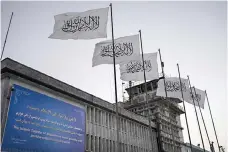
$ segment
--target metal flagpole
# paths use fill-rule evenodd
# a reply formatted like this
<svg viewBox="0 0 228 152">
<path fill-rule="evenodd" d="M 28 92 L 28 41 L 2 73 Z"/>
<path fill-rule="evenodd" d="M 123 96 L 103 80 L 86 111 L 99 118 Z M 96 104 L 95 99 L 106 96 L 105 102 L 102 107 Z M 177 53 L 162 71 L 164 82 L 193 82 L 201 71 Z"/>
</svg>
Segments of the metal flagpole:
<svg viewBox="0 0 228 152">
<path fill-rule="evenodd" d="M 166 96 L 165 100 L 167 100 L 168 95 L 167 94 L 166 83 L 165 79 L 164 66 L 164 62 L 162 60 L 160 49 L 158 49 L 159 54 L 160 58 L 161 68 L 162 68 L 163 80 L 164 84 L 165 96 Z M 171 113 L 170 110 L 170 103 L 169 102 L 171 101 L 168 101 L 168 107 L 169 113 Z M 168 125 L 171 129 L 171 124 L 170 126 L 171 122 L 170 121 Z M 169 122 L 170 120 L 170 114 L 169 116 Z M 173 134 L 172 135 L 173 137 Z M 173 150 L 174 152 L 174 149 Z"/>
<path fill-rule="evenodd" d="M 209 144 L 210 147 L 211 144 L 210 139 L 208 133 L 205 123 L 202 112 L 200 107 L 199 100 L 196 98 L 196 102 L 197 101 L 200 112 L 202 120 L 203 120 L 204 127 L 206 132 Z M 193 87 L 195 95 L 197 97 L 196 91 L 194 85 Z"/>
<path fill-rule="evenodd" d="M 189 140 L 190 144 L 191 152 L 193 152 L 192 144 L 191 139 L 190 132 L 189 131 L 189 127 L 188 123 L 186 110 L 185 105 L 183 92 L 182 87 L 181 76 L 180 75 L 179 64 L 177 64 L 177 65 L 179 76 L 180 85 L 182 97 L 184 110 L 185 112 L 185 118 L 187 127 Z"/>
<path fill-rule="evenodd" d="M 141 47 L 142 57 L 143 68 L 144 74 L 144 82 L 145 90 L 146 98 L 147 112 L 149 124 L 149 131 L 150 135 L 148 136 L 150 136 L 151 144 L 151 150 L 153 151 L 152 147 L 153 147 L 152 143 L 153 141 L 152 134 L 152 130 L 150 117 L 149 110 L 149 104 L 148 100 L 147 87 L 146 79 L 145 66 L 144 59 L 143 48 L 142 41 L 141 30 L 139 30 L 140 40 Z"/>
<path fill-rule="evenodd" d="M 112 35 L 112 39 L 113 55 L 113 61 L 114 71 L 114 75 L 115 91 L 115 97 L 116 113 L 116 121 L 117 125 L 116 123 L 117 130 L 116 128 L 117 134 L 117 141 L 116 148 L 116 152 L 117 152 L 121 151 L 119 149 L 119 121 L 118 106 L 117 91 L 117 85 L 116 74 L 115 59 L 115 50 L 114 37 L 113 22 L 112 6 L 112 3 L 110 3 L 111 19 L 111 23 Z"/>
<path fill-rule="evenodd" d="M 132 85 L 132 81 L 129 81 L 129 100 L 131 104 L 132 102 L 132 90 L 131 89 Z"/>
<path fill-rule="evenodd" d="M 3 48 L 1 54 L 1 61 L 3 56 L 3 55 L 5 47 L 5 45 L 7 40 L 8 34 L 10 27 L 13 15 L 13 12 L 12 12 L 9 24 L 8 28 L 5 39 L 3 46 Z"/>
<path fill-rule="evenodd" d="M 164 67 L 164 61 L 163 63 L 161 57 L 160 48 L 158 51 L 159 53 L 161 65 L 163 77 L 164 86 L 166 98 L 167 98 L 167 91 L 166 86 L 165 83 L 166 85 L 165 80 Z"/>
<path fill-rule="evenodd" d="M 122 99 L 124 103 L 124 84 L 125 84 L 122 80 Z"/>
<path fill-rule="evenodd" d="M 211 111 L 209 101 L 206 90 L 205 91 L 205 92 L 208 104 L 209 109 L 212 122 L 215 134 L 216 138 L 219 151 L 220 152 L 220 145 L 219 144 L 217 135 L 214 123 Z"/>
<path fill-rule="evenodd" d="M 192 90 L 189 76 L 187 76 L 188 78 L 189 83 L 190 87 L 191 95 L 193 102 L 195 110 L 195 112 L 198 124 L 199 130 L 201 137 L 202 144 L 203 146 L 204 152 L 206 152 L 205 149 L 204 143 L 202 135 L 199 121 L 197 112 L 195 103 L 194 98 L 194 96 Z"/>
</svg>

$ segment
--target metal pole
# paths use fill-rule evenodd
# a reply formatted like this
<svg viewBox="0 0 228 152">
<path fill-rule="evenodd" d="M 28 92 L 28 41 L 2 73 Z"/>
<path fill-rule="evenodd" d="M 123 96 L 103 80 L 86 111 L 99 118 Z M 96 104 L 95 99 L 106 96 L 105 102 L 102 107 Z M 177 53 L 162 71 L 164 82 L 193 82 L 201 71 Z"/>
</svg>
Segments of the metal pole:
<svg viewBox="0 0 228 152">
<path fill-rule="evenodd" d="M 158 51 L 159 53 L 161 65 L 163 77 L 164 86 L 166 98 L 167 98 L 167 92 L 165 79 L 164 68 L 164 62 L 162 62 L 161 53 L 160 52 L 160 48 Z"/>
<path fill-rule="evenodd" d="M 189 76 L 187 76 L 188 78 L 189 83 L 190 87 L 191 94 L 194 106 L 195 110 L 195 112 L 198 124 L 200 134 L 203 147 L 204 152 L 206 152 L 205 149 L 204 143 L 202 135 L 199 121 L 197 112 L 195 103 L 194 99 L 194 95 L 193 94 L 191 85 Z"/>
<path fill-rule="evenodd" d="M 164 66 L 164 62 L 162 62 L 162 59 L 160 49 L 157 51 L 159 52 L 160 60 L 162 71 L 163 77 L 164 87 L 166 99 L 165 100 L 167 99 L 168 95 L 167 94 L 166 83 L 165 79 Z M 170 116 L 171 113 L 170 108 L 170 103 L 169 102 L 171 101 L 168 100 L 168 107 L 169 113 L 170 113 L 168 117 L 169 117 L 169 121 L 171 121 Z M 171 122 L 169 122 L 168 127 L 169 125 L 170 129 L 172 130 Z M 171 132 L 173 138 L 174 140 L 173 133 L 171 130 Z M 172 147 L 174 148 L 174 146 Z M 172 150 L 174 151 L 174 149 Z"/>
<path fill-rule="evenodd" d="M 185 117 L 187 128 L 189 140 L 190 144 L 191 152 L 193 152 L 192 144 L 191 140 L 191 136 L 190 135 L 188 122 L 187 117 L 185 105 L 183 92 L 182 87 L 181 76 L 180 75 L 179 64 L 177 64 L 177 65 L 179 76 L 180 85 L 182 97 L 184 110 L 185 112 Z"/>
<path fill-rule="evenodd" d="M 121 151 L 119 149 L 119 119 L 118 110 L 118 106 L 117 91 L 117 85 L 116 74 L 115 59 L 115 50 L 114 37 L 113 22 L 112 6 L 112 3 L 110 3 L 111 19 L 111 24 L 112 34 L 112 38 L 113 54 L 113 59 L 114 75 L 115 91 L 115 97 L 116 113 L 116 119 L 117 125 L 116 123 L 117 127 L 116 125 L 117 129 L 116 130 L 117 132 L 117 141 L 116 148 L 116 152 L 117 152 Z"/>
<path fill-rule="evenodd" d="M 122 82 L 122 96 L 123 102 L 125 102 L 124 99 L 124 84 L 126 83 Z"/>
<path fill-rule="evenodd" d="M 129 81 L 129 100 L 131 105 L 132 101 L 132 88 L 131 90 L 132 85 L 132 81 Z"/>
<path fill-rule="evenodd" d="M 150 136 L 151 144 L 151 149 L 153 152 L 152 146 L 153 148 L 152 142 L 153 144 L 152 131 L 151 122 L 150 118 L 149 109 L 149 105 L 147 91 L 147 89 L 146 76 L 145 69 L 144 56 L 143 51 L 142 38 L 141 34 L 141 30 L 139 30 L 140 40 L 141 47 L 142 57 L 143 70 L 144 74 L 144 83 L 146 98 L 147 112 L 149 124 L 149 131 L 150 135 L 148 136 Z"/>
<path fill-rule="evenodd" d="M 205 92 L 208 104 L 209 109 L 212 122 L 215 134 L 218 147 L 219 151 L 220 152 L 220 145 L 219 144 L 217 135 L 214 123 L 211 111 L 209 101 L 206 90 L 205 91 Z"/>
<path fill-rule="evenodd" d="M 8 28 L 5 39 L 3 46 L 3 48 L 1 54 L 1 61 L 3 56 L 3 55 L 5 47 L 5 45 L 7 40 L 8 34 L 10 27 L 13 15 L 13 12 L 12 12 L 9 24 Z"/>
<path fill-rule="evenodd" d="M 210 140 L 207 129 L 205 123 L 202 112 L 200 106 L 199 101 L 196 97 L 196 101 L 197 101 L 200 112 L 202 120 L 203 120 L 204 127 L 206 132 L 209 144 L 209 147 L 211 143 Z M 196 91 L 194 85 L 193 87 L 195 95 L 196 96 L 197 96 Z"/>
</svg>

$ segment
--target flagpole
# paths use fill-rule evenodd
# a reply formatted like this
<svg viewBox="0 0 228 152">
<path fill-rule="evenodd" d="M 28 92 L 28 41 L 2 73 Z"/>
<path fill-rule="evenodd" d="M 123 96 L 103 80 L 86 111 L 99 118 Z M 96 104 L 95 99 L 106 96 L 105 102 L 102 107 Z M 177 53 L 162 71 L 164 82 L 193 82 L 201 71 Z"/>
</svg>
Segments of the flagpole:
<svg viewBox="0 0 228 152">
<path fill-rule="evenodd" d="M 197 112 L 195 103 L 193 94 L 192 90 L 189 76 L 187 76 L 188 78 L 189 83 L 190 87 L 191 95 L 193 102 L 195 110 L 195 112 L 197 120 L 198 125 L 201 138 L 201 140 L 203 147 L 204 152 L 206 152 L 205 149 L 204 143 L 202 135 L 199 121 Z"/>
<path fill-rule="evenodd" d="M 5 40 L 3 46 L 3 48 L 1 54 L 1 61 L 3 56 L 3 55 L 5 47 L 5 46 L 7 39 L 10 27 L 13 15 L 13 12 L 12 12 L 9 24 L 6 35 Z"/>
<path fill-rule="evenodd" d="M 149 110 L 149 105 L 147 91 L 146 77 L 145 68 L 144 57 L 143 48 L 142 41 L 141 30 L 139 30 L 140 40 L 141 47 L 142 57 L 143 68 L 144 74 L 144 85 L 145 89 L 146 99 L 147 110 L 149 125 L 149 135 L 150 133 L 149 137 L 150 135 L 151 145 L 151 150 L 153 150 L 152 147 L 153 147 L 152 144 L 153 140 L 152 135 L 152 130 L 150 117 Z"/>
<path fill-rule="evenodd" d="M 160 47 L 158 50 L 160 58 L 161 67 L 163 76 L 163 80 L 165 93 L 165 98 L 166 96 L 165 100 L 167 100 L 168 95 L 167 94 L 166 83 L 165 79 L 164 66 L 164 62 L 162 60 L 160 49 Z M 170 103 L 169 102 L 171 101 L 168 101 L 168 108 L 170 113 L 171 113 L 170 110 Z M 171 123 L 169 122 L 169 123 L 168 125 L 169 127 Z M 170 117 L 169 115 L 169 120 L 170 121 Z M 172 135 L 173 137 L 173 134 Z"/>
<path fill-rule="evenodd" d="M 113 55 L 113 59 L 114 75 L 115 91 L 115 97 L 116 113 L 116 121 L 117 125 L 116 123 L 117 130 L 116 128 L 117 134 L 117 141 L 116 148 L 116 152 L 117 152 L 121 151 L 119 149 L 119 121 L 118 106 L 117 91 L 117 85 L 116 74 L 115 59 L 115 50 L 114 37 L 113 22 L 112 6 L 112 3 L 110 3 L 111 20 L 111 22 L 112 35 L 112 39 Z"/>
<path fill-rule="evenodd" d="M 181 76 L 180 75 L 179 64 L 177 64 L 178 71 L 180 84 L 181 91 L 183 103 L 183 105 L 185 113 L 185 118 L 187 127 L 189 140 L 190 144 L 191 152 L 193 152 L 192 144 L 191 139 L 190 132 L 189 131 L 189 127 L 188 123 L 186 110 L 184 101 L 184 97 L 182 87 Z"/>
<path fill-rule="evenodd" d="M 214 123 L 212 115 L 210 106 L 209 101 L 206 90 L 205 91 L 206 96 L 209 109 L 212 122 L 215 134 L 216 138 L 219 151 L 220 152 L 220 146 L 219 148 L 220 145 L 219 144 L 217 135 Z"/>
<path fill-rule="evenodd" d="M 165 80 L 164 67 L 164 62 L 162 62 L 161 53 L 159 48 L 158 50 L 160 58 L 161 67 L 162 69 L 163 79 L 165 92 L 166 97 L 167 99 L 167 92 L 166 85 L 164 84 L 166 84 Z"/>
<path fill-rule="evenodd" d="M 204 127 L 206 132 L 209 144 L 209 147 L 211 145 L 210 140 L 207 129 L 205 123 L 202 112 L 200 106 L 199 102 L 196 98 L 196 102 L 197 101 L 200 112 L 202 120 L 203 120 Z M 196 91 L 194 85 L 193 87 L 195 95 L 196 96 L 197 96 Z"/>
<path fill-rule="evenodd" d="M 132 102 L 132 90 L 131 89 L 132 85 L 132 81 L 129 81 L 129 100 L 131 104 Z"/>
</svg>

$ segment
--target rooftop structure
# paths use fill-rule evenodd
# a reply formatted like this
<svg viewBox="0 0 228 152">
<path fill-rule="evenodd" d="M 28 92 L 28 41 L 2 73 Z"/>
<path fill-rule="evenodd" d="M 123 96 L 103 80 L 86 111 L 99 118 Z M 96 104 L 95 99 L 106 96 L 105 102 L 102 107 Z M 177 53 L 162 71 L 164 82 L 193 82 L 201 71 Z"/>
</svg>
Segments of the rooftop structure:
<svg viewBox="0 0 228 152">
<path fill-rule="evenodd" d="M 182 127 L 180 121 L 180 115 L 184 113 L 184 112 L 183 108 L 179 105 L 177 104 L 182 102 L 181 100 L 174 98 L 166 98 L 156 96 L 156 94 L 157 84 L 158 80 L 154 80 L 146 83 L 147 88 L 148 100 L 148 104 L 146 104 L 145 85 L 145 83 L 140 84 L 133 86 L 128 87 L 126 90 L 129 96 L 128 100 L 124 102 L 124 108 L 137 114 L 146 117 L 148 116 L 148 111 L 149 109 L 149 113 L 150 119 L 152 123 L 156 123 L 156 127 L 158 132 L 158 144 L 160 151 L 165 152 L 181 152 L 181 148 L 183 143 L 184 143 L 183 138 Z"/>
</svg>

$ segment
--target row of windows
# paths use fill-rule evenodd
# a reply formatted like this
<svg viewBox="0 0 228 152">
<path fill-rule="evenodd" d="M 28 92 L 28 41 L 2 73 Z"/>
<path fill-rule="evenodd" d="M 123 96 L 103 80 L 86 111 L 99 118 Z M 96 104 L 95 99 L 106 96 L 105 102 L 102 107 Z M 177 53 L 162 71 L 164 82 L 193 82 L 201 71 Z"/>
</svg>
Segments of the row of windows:
<svg viewBox="0 0 228 152">
<path fill-rule="evenodd" d="M 149 114 L 152 115 L 156 112 L 158 112 L 158 109 L 154 107 L 156 106 L 154 104 L 150 104 L 149 107 L 141 106 L 143 107 L 136 107 L 128 110 L 135 113 L 139 115 L 146 116 L 148 115 L 148 107 L 149 109 Z"/>
<path fill-rule="evenodd" d="M 171 138 L 161 137 L 161 140 L 165 142 L 165 143 L 169 143 L 179 146 L 180 144 L 180 143 L 176 141 L 180 141 L 174 137 L 175 140 L 169 139 Z"/>
<path fill-rule="evenodd" d="M 172 142 L 174 141 L 169 138 L 162 137 L 161 139 L 163 139 L 161 140 L 167 143 L 174 143 Z"/>
<path fill-rule="evenodd" d="M 179 141 L 181 140 L 179 139 L 181 139 L 178 131 L 173 129 L 172 127 L 172 129 L 166 126 L 162 125 L 160 125 L 161 130 L 162 128 L 161 132 L 163 132 L 163 134 L 167 137 L 172 139 L 172 135 L 174 139 L 174 140 Z"/>
<path fill-rule="evenodd" d="M 175 141 L 168 138 L 163 137 L 161 138 L 162 140 L 163 149 L 168 152 L 173 151 L 174 148 L 174 152 L 180 151 L 181 149 L 180 143 L 179 142 L 175 142 Z M 180 139 L 176 139 L 176 137 L 173 138 L 178 141 Z"/>
<path fill-rule="evenodd" d="M 87 133 L 91 135 L 87 135 L 88 141 L 87 146 L 90 151 L 92 147 L 92 151 L 94 152 L 93 146 L 90 145 L 102 143 L 102 145 L 105 143 L 110 145 L 105 147 L 109 147 L 112 146 L 111 150 L 112 149 L 114 149 L 113 145 L 115 145 L 114 139 L 116 139 L 116 135 L 112 135 L 116 133 L 116 118 L 115 113 L 111 113 L 101 109 L 97 108 L 98 107 L 87 106 L 87 130 L 88 128 Z M 119 125 L 120 133 L 120 141 L 125 142 L 126 147 L 128 147 L 131 145 L 138 147 L 138 149 L 142 148 L 146 149 L 150 149 L 151 146 L 149 142 L 150 137 L 149 136 L 149 132 L 148 127 L 140 124 L 134 121 L 119 116 L 119 121 L 120 121 Z M 156 133 L 154 130 L 152 135 L 153 141 L 152 149 L 153 147 L 153 149 L 157 148 Z M 105 133 L 95 132 L 101 129 L 106 129 Z M 96 152 L 100 152 L 100 149 L 97 150 L 95 149 Z M 96 128 L 98 128 L 93 131 L 92 127 Z M 109 152 L 109 150 L 104 150 L 104 152 Z M 103 147 L 101 146 L 96 146 L 101 148 Z"/>
<path fill-rule="evenodd" d="M 165 116 L 160 113 L 159 115 L 161 119 L 168 121 L 166 122 L 171 122 L 173 124 L 177 125 L 178 124 L 177 120 L 170 117 Z"/>
<path fill-rule="evenodd" d="M 87 106 L 87 121 L 89 122 L 103 126 L 105 126 L 111 129 L 116 129 L 116 118 L 115 114 L 110 113 L 93 107 Z M 120 132 L 130 133 L 133 137 L 134 136 L 142 138 L 148 138 L 148 127 L 135 122 L 128 119 L 122 118 L 124 117 L 119 117 L 120 124 L 119 122 L 119 128 Z"/>
<path fill-rule="evenodd" d="M 143 84 L 144 85 L 140 85 L 136 87 L 131 88 L 131 92 L 133 96 L 134 95 L 140 94 L 145 92 L 145 85 Z M 157 87 L 157 83 L 149 83 L 145 84 L 147 85 L 147 91 L 151 91 L 156 90 L 158 86 Z"/>
<path fill-rule="evenodd" d="M 89 152 L 115 152 L 116 148 L 116 141 L 114 141 L 106 139 L 100 137 L 94 136 L 87 134 L 86 139 L 86 151 Z M 133 145 L 123 144 L 125 143 L 120 143 L 119 146 L 119 152 L 152 152 L 147 149 L 139 147 Z"/>
<path fill-rule="evenodd" d="M 162 131 L 162 136 L 172 139 L 172 135 L 168 133 L 166 133 Z"/>
<path fill-rule="evenodd" d="M 179 136 L 179 131 L 174 127 L 172 127 L 172 128 L 166 125 L 160 125 L 160 129 L 164 131 L 165 132 L 169 133 L 173 133 L 178 136 Z"/>
<path fill-rule="evenodd" d="M 163 143 L 162 145 L 164 150 L 167 152 L 181 152 L 181 147 L 172 145 L 173 144 L 169 144 Z"/>
<path fill-rule="evenodd" d="M 162 117 L 160 114 L 159 117 L 160 118 L 159 121 L 164 125 L 171 126 L 173 130 L 174 127 L 175 129 L 176 130 L 177 130 L 181 128 L 182 127 L 178 125 L 177 122 L 168 120 L 169 119 Z"/>
</svg>

